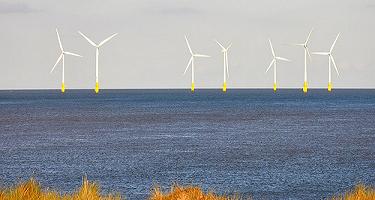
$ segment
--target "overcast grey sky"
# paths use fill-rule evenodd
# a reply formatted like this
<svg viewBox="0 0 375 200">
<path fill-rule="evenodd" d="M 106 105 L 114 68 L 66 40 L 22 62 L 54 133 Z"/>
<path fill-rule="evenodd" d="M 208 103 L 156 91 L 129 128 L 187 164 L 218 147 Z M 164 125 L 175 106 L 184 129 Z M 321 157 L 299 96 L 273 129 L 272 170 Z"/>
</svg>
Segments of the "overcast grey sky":
<svg viewBox="0 0 375 200">
<path fill-rule="evenodd" d="M 66 56 L 65 79 L 66 88 L 93 88 L 95 84 L 95 49 L 76 32 L 80 30 L 95 41 L 99 42 L 115 32 L 120 34 L 101 48 L 99 76 L 101 88 L 190 88 L 190 73 L 182 76 L 190 56 L 184 40 L 186 34 L 194 51 L 213 57 L 196 60 L 196 87 L 222 87 L 222 55 L 218 46 L 211 39 L 216 38 L 223 43 L 233 42 L 229 57 L 230 76 L 228 82 L 228 87 L 272 87 L 273 77 L 272 73 L 264 74 L 272 58 L 267 39 L 272 38 L 276 54 L 291 59 L 292 63 L 278 63 L 278 87 L 303 87 L 303 49 L 282 44 L 288 43 L 303 42 L 311 28 L 315 29 L 311 37 L 310 51 L 328 51 L 337 33 L 342 32 L 336 45 L 334 56 L 340 72 L 340 77 L 333 73 L 333 87 L 375 87 L 375 38 L 375 2 L 371 0 L 265 0 L 259 1 L 239 0 L 81 0 L 0 0 L 0 89 L 41 88 L 59 88 L 61 83 L 61 65 L 51 75 L 49 72 L 60 54 L 55 29 L 59 28 L 61 38 L 65 50 L 82 54 L 83 58 Z M 308 67 L 309 87 L 326 87 L 328 80 L 328 59 L 323 56 L 314 56 Z"/>
</svg>

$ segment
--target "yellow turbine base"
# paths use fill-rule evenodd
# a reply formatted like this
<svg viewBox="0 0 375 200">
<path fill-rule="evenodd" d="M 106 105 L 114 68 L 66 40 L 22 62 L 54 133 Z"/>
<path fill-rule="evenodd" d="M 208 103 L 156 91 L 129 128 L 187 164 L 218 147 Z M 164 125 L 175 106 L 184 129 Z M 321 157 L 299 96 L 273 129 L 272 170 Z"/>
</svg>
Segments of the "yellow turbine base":
<svg viewBox="0 0 375 200">
<path fill-rule="evenodd" d="M 99 92 L 99 84 L 100 83 L 96 82 L 95 89 L 95 93 L 98 94 Z"/>
<path fill-rule="evenodd" d="M 330 81 L 328 84 L 328 92 L 331 92 L 332 90 L 332 83 Z"/>
<path fill-rule="evenodd" d="M 224 94 L 227 90 L 227 85 L 225 81 L 223 84 L 222 92 L 223 90 Z"/>
<path fill-rule="evenodd" d="M 195 84 L 193 82 L 191 85 L 191 92 L 194 93 L 195 88 Z"/>
<path fill-rule="evenodd" d="M 61 90 L 62 93 L 66 92 L 65 91 L 65 85 L 66 84 L 62 83 Z"/>
<path fill-rule="evenodd" d="M 306 93 L 308 92 L 308 83 L 306 82 L 304 82 L 303 88 L 303 92 Z"/>
<path fill-rule="evenodd" d="M 277 87 L 276 82 L 275 84 L 274 82 L 273 89 L 275 93 L 277 89 Z"/>
</svg>

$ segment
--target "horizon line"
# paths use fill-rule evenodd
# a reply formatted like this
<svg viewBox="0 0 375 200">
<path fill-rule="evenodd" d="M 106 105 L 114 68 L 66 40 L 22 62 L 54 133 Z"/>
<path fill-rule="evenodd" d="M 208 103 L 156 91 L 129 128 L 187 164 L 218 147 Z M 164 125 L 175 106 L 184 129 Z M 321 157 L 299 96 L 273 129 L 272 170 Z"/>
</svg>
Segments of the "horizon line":
<svg viewBox="0 0 375 200">
<path fill-rule="evenodd" d="M 191 89 L 187 87 L 185 88 L 180 87 L 162 88 L 152 88 L 145 87 L 143 88 L 103 88 L 100 90 L 189 90 Z M 42 90 L 60 90 L 60 88 L 3 88 L 5 89 L 0 89 L 0 91 L 23 91 Z M 231 90 L 238 90 L 255 89 L 253 90 L 260 89 L 266 89 L 273 90 L 273 88 L 271 87 L 232 87 L 226 89 Z M 335 87 L 337 88 L 333 88 L 333 90 L 346 90 L 351 89 L 360 90 L 364 90 L 369 89 L 367 90 L 375 89 L 375 87 Z M 195 88 L 198 90 L 222 90 L 222 88 L 220 87 L 204 87 L 200 88 Z M 301 90 L 304 88 L 300 87 L 279 87 L 278 90 L 282 90 L 284 89 L 291 90 L 295 89 L 296 90 Z M 94 88 L 69 88 L 71 89 L 66 89 L 69 90 L 94 90 Z M 327 90 L 327 87 L 310 87 L 309 89 L 317 90 L 321 90 L 322 89 Z"/>
</svg>

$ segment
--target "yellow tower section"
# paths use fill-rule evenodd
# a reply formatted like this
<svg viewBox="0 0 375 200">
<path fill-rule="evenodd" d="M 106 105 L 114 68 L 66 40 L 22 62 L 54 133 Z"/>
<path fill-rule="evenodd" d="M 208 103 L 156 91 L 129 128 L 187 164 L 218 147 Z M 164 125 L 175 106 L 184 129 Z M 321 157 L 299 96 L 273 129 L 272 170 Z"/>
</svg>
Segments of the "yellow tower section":
<svg viewBox="0 0 375 200">
<path fill-rule="evenodd" d="M 63 81 L 61 88 L 61 92 L 64 93 L 65 91 L 65 85 Z"/>
<path fill-rule="evenodd" d="M 194 81 L 191 85 L 191 92 L 194 93 L 195 87 Z"/>
<path fill-rule="evenodd" d="M 275 84 L 274 82 L 273 87 L 274 92 L 276 92 L 277 88 L 276 82 Z"/>
<path fill-rule="evenodd" d="M 222 89 L 224 93 L 225 93 L 227 89 L 227 85 L 225 81 L 223 84 L 223 88 Z"/>
<path fill-rule="evenodd" d="M 97 81 L 95 87 L 95 92 L 96 94 L 99 93 L 99 83 Z"/>
<path fill-rule="evenodd" d="M 303 88 L 303 92 L 306 93 L 307 93 L 308 89 L 308 83 L 306 82 L 304 82 Z"/>
<path fill-rule="evenodd" d="M 330 81 L 328 84 L 328 92 L 331 92 L 332 90 L 332 83 Z"/>
</svg>

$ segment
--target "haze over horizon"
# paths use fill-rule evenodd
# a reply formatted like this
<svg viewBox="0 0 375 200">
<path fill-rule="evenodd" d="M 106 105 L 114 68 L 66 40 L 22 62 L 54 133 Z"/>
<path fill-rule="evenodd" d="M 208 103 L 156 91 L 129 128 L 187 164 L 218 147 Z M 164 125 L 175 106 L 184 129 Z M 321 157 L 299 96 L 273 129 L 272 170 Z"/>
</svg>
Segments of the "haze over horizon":
<svg viewBox="0 0 375 200">
<path fill-rule="evenodd" d="M 368 0 L 333 0 L 329 1 L 317 0 L 276 0 L 254 1 L 239 0 L 232 2 L 221 0 L 192 1 L 184 0 L 131 0 L 123 1 L 109 0 L 105 1 L 93 0 L 74 1 L 12 0 L 2 0 L 0 4 L 0 22 L 2 29 L 0 33 L 0 89 L 59 89 L 61 85 L 61 64 L 57 67 L 53 73 L 49 73 L 60 53 L 55 28 L 59 29 L 61 39 L 65 50 L 80 54 L 83 58 L 67 56 L 65 60 L 65 82 L 67 89 L 81 88 L 92 89 L 95 85 L 95 49 L 77 33 L 81 31 L 95 42 L 99 42 L 114 33 L 120 33 L 101 48 L 99 60 L 99 80 L 102 89 L 113 88 L 190 88 L 191 73 L 183 74 L 190 57 L 184 38 L 187 34 L 193 50 L 198 53 L 210 55 L 212 58 L 196 59 L 196 88 L 218 88 L 222 86 L 223 61 L 220 49 L 213 40 L 214 38 L 226 45 L 232 41 L 233 45 L 229 53 L 229 71 L 228 88 L 272 88 L 273 84 L 272 70 L 266 74 L 265 71 L 273 57 L 267 39 L 271 38 L 277 55 L 291 59 L 291 63 L 278 62 L 278 88 L 301 88 L 303 84 L 304 56 L 303 48 L 285 45 L 291 43 L 300 43 L 304 41 L 311 28 L 315 28 L 310 40 L 310 51 L 328 51 L 338 32 L 342 32 L 333 52 L 340 74 L 340 78 L 332 68 L 333 88 L 375 88 L 375 58 L 375 46 L 373 21 L 375 17 L 375 2 Z M 309 88 L 328 87 L 328 57 L 312 55 L 312 61 L 308 63 Z"/>
</svg>

